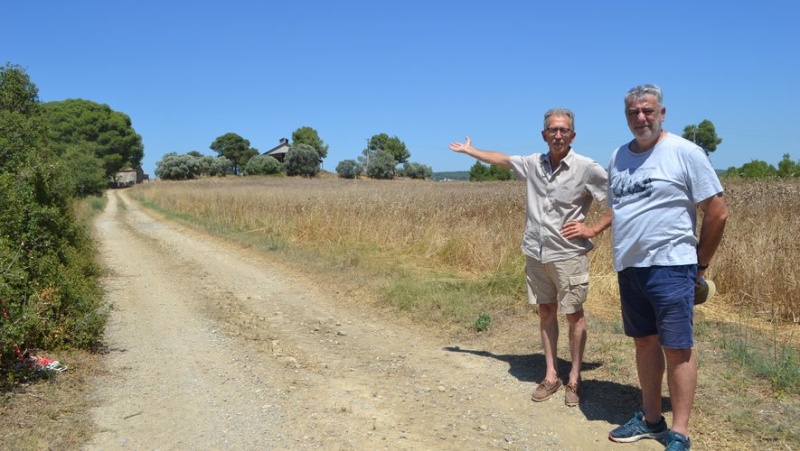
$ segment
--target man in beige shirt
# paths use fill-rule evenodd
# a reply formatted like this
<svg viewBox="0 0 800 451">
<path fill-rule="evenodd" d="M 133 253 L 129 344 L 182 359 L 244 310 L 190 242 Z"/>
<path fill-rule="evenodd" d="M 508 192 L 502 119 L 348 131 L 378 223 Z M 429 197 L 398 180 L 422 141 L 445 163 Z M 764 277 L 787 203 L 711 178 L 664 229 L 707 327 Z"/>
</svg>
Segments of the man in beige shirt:
<svg viewBox="0 0 800 451">
<path fill-rule="evenodd" d="M 580 371 L 586 340 L 586 322 L 583 310 L 589 283 L 589 262 L 586 255 L 593 247 L 590 239 L 609 227 L 611 219 L 610 211 L 592 226 L 587 226 L 584 222 L 593 200 L 604 201 L 607 191 L 607 173 L 597 162 L 573 152 L 571 145 L 576 135 L 574 128 L 574 114 L 568 109 L 551 109 L 545 115 L 542 137 L 549 147 L 549 153 L 524 156 L 510 156 L 499 152 L 479 150 L 472 146 L 470 138 L 464 143 L 453 143 L 449 145 L 453 151 L 463 153 L 489 164 L 512 169 L 519 180 L 526 180 L 526 227 L 521 248 L 526 257 L 526 271 L 529 303 L 538 305 L 542 343 L 547 368 L 545 377 L 532 394 L 532 401 L 545 401 L 558 391 L 562 383 L 557 373 L 558 308 L 559 304 L 569 323 L 569 340 L 572 363 L 565 395 L 565 403 L 571 407 L 580 403 Z"/>
</svg>

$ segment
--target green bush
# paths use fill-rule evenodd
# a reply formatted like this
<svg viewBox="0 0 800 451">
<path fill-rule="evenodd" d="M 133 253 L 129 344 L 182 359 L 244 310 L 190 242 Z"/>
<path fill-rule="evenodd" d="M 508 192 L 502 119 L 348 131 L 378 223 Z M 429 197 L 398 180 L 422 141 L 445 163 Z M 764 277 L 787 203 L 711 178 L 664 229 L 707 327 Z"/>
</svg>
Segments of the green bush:
<svg viewBox="0 0 800 451">
<path fill-rule="evenodd" d="M 225 176 L 226 172 L 226 169 L 232 166 L 231 161 L 224 157 L 202 156 L 198 157 L 199 171 L 199 175 L 204 176 Z"/>
<path fill-rule="evenodd" d="M 336 167 L 336 171 L 340 178 L 353 179 L 357 178 L 362 172 L 362 166 L 354 160 L 350 159 L 340 161 Z"/>
<path fill-rule="evenodd" d="M 88 152 L 81 149 L 79 145 L 69 149 L 62 159 L 63 170 L 69 177 L 73 186 L 73 194 L 80 198 L 101 195 L 108 186 L 108 180 L 102 160 L 96 157 L 93 152 Z"/>
<path fill-rule="evenodd" d="M 367 174 L 370 178 L 379 179 L 393 179 L 395 175 L 397 162 L 392 155 L 384 151 L 377 151 L 369 161 L 367 168 Z"/>
<path fill-rule="evenodd" d="M 413 162 L 409 162 L 404 164 L 403 169 L 405 176 L 414 179 L 426 179 L 431 177 L 433 172 L 431 167 L 420 163 Z"/>
<path fill-rule="evenodd" d="M 0 69 L 0 156 L 3 160 L 0 166 L 0 220 L 0 296 L 2 302 L 0 320 L 0 385 L 13 381 L 13 369 L 17 359 L 17 349 L 51 349 L 62 346 L 87 346 L 97 340 L 104 326 L 105 315 L 101 310 L 102 295 L 98 285 L 99 272 L 94 260 L 95 253 L 87 231 L 75 218 L 72 195 L 74 183 L 47 145 L 45 122 L 42 118 L 36 88 L 19 66 L 7 65 Z"/>
<path fill-rule="evenodd" d="M 159 178 L 167 180 L 182 180 L 195 179 L 200 175 L 201 171 L 200 159 L 187 154 L 178 154 L 173 152 L 165 154 L 156 164 L 155 174 Z"/>
<path fill-rule="evenodd" d="M 281 170 L 281 163 L 273 157 L 268 155 L 260 155 L 249 159 L 245 167 L 245 175 L 271 175 L 279 173 Z"/>
<path fill-rule="evenodd" d="M 316 149 L 306 144 L 293 144 L 286 154 L 284 165 L 288 176 L 298 176 L 313 177 L 317 175 L 320 168 L 319 159 L 319 155 Z"/>
<path fill-rule="evenodd" d="M 509 169 L 498 166 L 490 165 L 484 165 L 477 161 L 469 170 L 469 177 L 470 181 L 510 181 L 515 179 L 513 172 Z"/>
</svg>

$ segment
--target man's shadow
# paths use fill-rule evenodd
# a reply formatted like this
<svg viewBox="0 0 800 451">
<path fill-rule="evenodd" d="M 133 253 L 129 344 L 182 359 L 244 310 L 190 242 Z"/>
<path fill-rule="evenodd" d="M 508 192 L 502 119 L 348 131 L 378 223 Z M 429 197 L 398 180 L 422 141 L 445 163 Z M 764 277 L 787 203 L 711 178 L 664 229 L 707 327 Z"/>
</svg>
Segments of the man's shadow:
<svg viewBox="0 0 800 451">
<path fill-rule="evenodd" d="M 617 383 L 611 381 L 589 380 L 583 380 L 581 384 L 581 401 L 579 407 L 588 420 L 600 420 L 615 424 L 622 424 L 628 421 L 634 412 L 641 410 L 641 390 L 637 387 Z M 540 353 L 529 355 L 499 355 L 486 351 L 463 349 L 457 346 L 443 348 L 447 351 L 464 353 L 493 358 L 509 364 L 509 373 L 520 381 L 537 384 L 544 379 L 546 370 L 545 356 Z M 559 375 L 568 375 L 571 368 L 571 363 L 558 357 L 557 362 L 557 370 Z M 581 368 L 581 373 L 591 371 L 601 367 L 603 362 L 589 362 L 583 361 Z M 671 410 L 669 398 L 662 396 L 662 410 L 666 412 Z M 563 389 L 558 394 L 563 394 Z"/>
</svg>

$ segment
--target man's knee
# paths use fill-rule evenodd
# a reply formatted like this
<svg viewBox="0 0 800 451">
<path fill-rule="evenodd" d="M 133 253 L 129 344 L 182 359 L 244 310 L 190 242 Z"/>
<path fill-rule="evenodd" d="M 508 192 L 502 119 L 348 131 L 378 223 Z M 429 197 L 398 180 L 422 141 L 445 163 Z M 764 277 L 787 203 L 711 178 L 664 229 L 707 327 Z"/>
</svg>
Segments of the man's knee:
<svg viewBox="0 0 800 451">
<path fill-rule="evenodd" d="M 667 360 L 670 364 L 680 364 L 685 363 L 690 361 L 692 356 L 692 348 L 682 349 L 673 349 L 665 348 L 664 353 Z"/>
<path fill-rule="evenodd" d="M 634 342 L 637 349 L 642 350 L 646 350 L 656 348 L 661 348 L 658 335 L 649 335 L 642 337 L 634 337 Z"/>
</svg>

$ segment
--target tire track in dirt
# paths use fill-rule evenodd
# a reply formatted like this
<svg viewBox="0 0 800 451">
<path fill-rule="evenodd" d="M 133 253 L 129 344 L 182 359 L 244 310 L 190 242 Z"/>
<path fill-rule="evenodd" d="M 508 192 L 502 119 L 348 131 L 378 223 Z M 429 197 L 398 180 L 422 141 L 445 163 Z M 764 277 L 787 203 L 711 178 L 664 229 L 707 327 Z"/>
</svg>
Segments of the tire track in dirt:
<svg viewBox="0 0 800 451">
<path fill-rule="evenodd" d="M 156 218 L 129 201 L 124 191 L 109 192 L 109 205 L 95 223 L 103 258 L 112 275 L 107 278 L 108 299 L 115 307 L 106 334 L 108 375 L 97 379 L 95 394 L 98 406 L 92 413 L 99 431 L 87 445 L 87 449 L 485 449 L 621 449 L 605 439 L 611 425 L 604 421 L 590 421 L 581 409 L 565 408 L 561 393 L 548 402 L 534 405 L 528 397 L 535 384 L 510 375 L 506 364 L 471 353 L 449 352 L 444 347 L 456 346 L 406 326 L 389 316 L 347 303 L 336 303 L 331 293 L 311 282 L 307 275 L 295 274 L 255 252 Z M 656 443 L 644 443 L 638 448 L 661 449 Z"/>
</svg>

